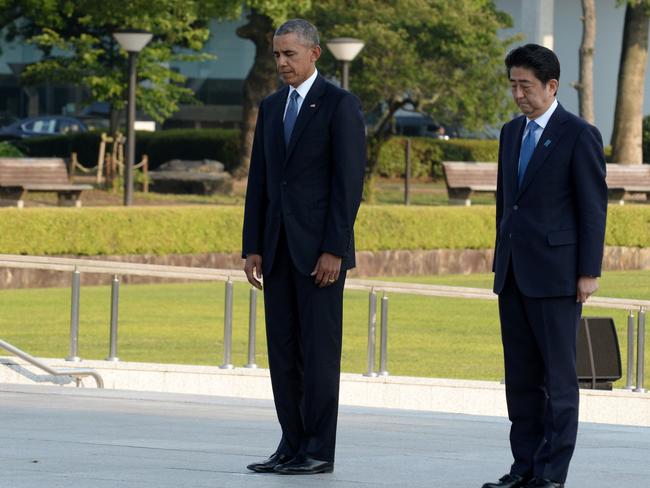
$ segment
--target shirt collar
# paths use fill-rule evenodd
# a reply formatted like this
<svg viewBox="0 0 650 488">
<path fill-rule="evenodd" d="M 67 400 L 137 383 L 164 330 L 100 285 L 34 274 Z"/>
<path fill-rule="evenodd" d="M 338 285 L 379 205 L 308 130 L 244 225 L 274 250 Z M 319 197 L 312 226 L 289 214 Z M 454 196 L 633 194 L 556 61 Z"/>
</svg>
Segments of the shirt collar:
<svg viewBox="0 0 650 488">
<path fill-rule="evenodd" d="M 544 114 L 543 114 L 536 119 L 531 119 L 535 121 L 537 125 L 544 129 L 548 123 L 550 118 L 556 109 L 558 105 L 557 99 L 555 99 L 551 105 Z M 526 122 L 526 128 L 528 125 L 532 120 L 528 118 Z"/>
<path fill-rule="evenodd" d="M 313 74 L 296 88 L 289 86 L 289 97 L 293 91 L 297 91 L 300 96 L 302 100 L 304 100 L 313 84 L 315 81 L 319 70 L 315 69 Z"/>
</svg>

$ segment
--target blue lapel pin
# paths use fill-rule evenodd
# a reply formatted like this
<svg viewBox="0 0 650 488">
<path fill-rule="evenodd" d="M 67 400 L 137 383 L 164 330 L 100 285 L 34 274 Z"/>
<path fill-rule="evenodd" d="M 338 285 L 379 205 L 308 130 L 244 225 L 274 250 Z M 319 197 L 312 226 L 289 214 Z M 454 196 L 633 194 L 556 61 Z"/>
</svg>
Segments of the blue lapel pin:
<svg viewBox="0 0 650 488">
<path fill-rule="evenodd" d="M 551 140 L 549 139 L 547 139 L 544 143 L 544 147 L 548 147 L 551 143 Z"/>
</svg>

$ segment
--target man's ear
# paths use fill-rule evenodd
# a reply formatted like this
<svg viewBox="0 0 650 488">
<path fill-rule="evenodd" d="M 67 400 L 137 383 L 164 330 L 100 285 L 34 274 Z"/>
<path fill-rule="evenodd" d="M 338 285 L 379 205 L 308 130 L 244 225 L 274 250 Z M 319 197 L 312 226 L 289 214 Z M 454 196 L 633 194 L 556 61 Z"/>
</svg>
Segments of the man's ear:
<svg viewBox="0 0 650 488">
<path fill-rule="evenodd" d="M 312 62 L 315 62 L 320 58 L 321 54 L 321 49 L 319 45 L 315 46 L 311 49 L 311 58 Z"/>
<path fill-rule="evenodd" d="M 551 89 L 554 95 L 557 95 L 557 93 L 559 86 L 559 81 L 555 79 L 551 79 L 547 83 Z"/>
</svg>

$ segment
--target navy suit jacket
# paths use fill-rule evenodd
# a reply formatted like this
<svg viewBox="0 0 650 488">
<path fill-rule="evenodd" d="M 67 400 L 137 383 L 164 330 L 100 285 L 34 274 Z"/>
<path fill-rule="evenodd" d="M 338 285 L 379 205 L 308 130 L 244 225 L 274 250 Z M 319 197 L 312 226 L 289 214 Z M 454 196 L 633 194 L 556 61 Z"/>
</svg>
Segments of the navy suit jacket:
<svg viewBox="0 0 650 488">
<path fill-rule="evenodd" d="M 494 290 L 497 294 L 502 291 L 510 264 L 520 290 L 524 295 L 534 297 L 575 296 L 578 276 L 600 276 L 603 252 L 607 206 L 607 189 L 605 181 L 605 162 L 601 135 L 597 129 L 558 105 L 542 134 L 532 156 L 520 188 L 517 182 L 519 152 L 526 119 L 521 116 L 505 124 L 500 135 L 496 209 L 496 241 L 493 268 L 495 273 Z"/>
<path fill-rule="evenodd" d="M 243 229 L 243 255 L 262 254 L 262 268 L 264 275 L 271 272 L 281 225 L 285 228 L 288 247 L 294 265 L 303 274 L 311 274 L 321 253 L 326 252 L 342 257 L 342 271 L 355 266 L 355 252 L 353 226 L 361 200 L 366 158 L 365 127 L 358 99 L 350 93 L 335 86 L 318 75 L 303 102 L 294 127 L 288 147 L 284 145 L 283 118 L 289 88 L 285 87 L 263 100 L 259 108 L 248 180 Z"/>
</svg>

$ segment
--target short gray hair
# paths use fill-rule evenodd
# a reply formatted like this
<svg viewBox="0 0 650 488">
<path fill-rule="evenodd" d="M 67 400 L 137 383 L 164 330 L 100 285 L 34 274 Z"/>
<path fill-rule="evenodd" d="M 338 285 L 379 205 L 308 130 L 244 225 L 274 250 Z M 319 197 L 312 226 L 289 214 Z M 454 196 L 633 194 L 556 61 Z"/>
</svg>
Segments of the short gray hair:
<svg viewBox="0 0 650 488">
<path fill-rule="evenodd" d="M 282 24 L 275 32 L 274 36 L 280 36 L 292 33 L 295 34 L 312 47 L 319 45 L 319 35 L 315 26 L 306 20 L 302 19 L 291 19 Z"/>
</svg>

